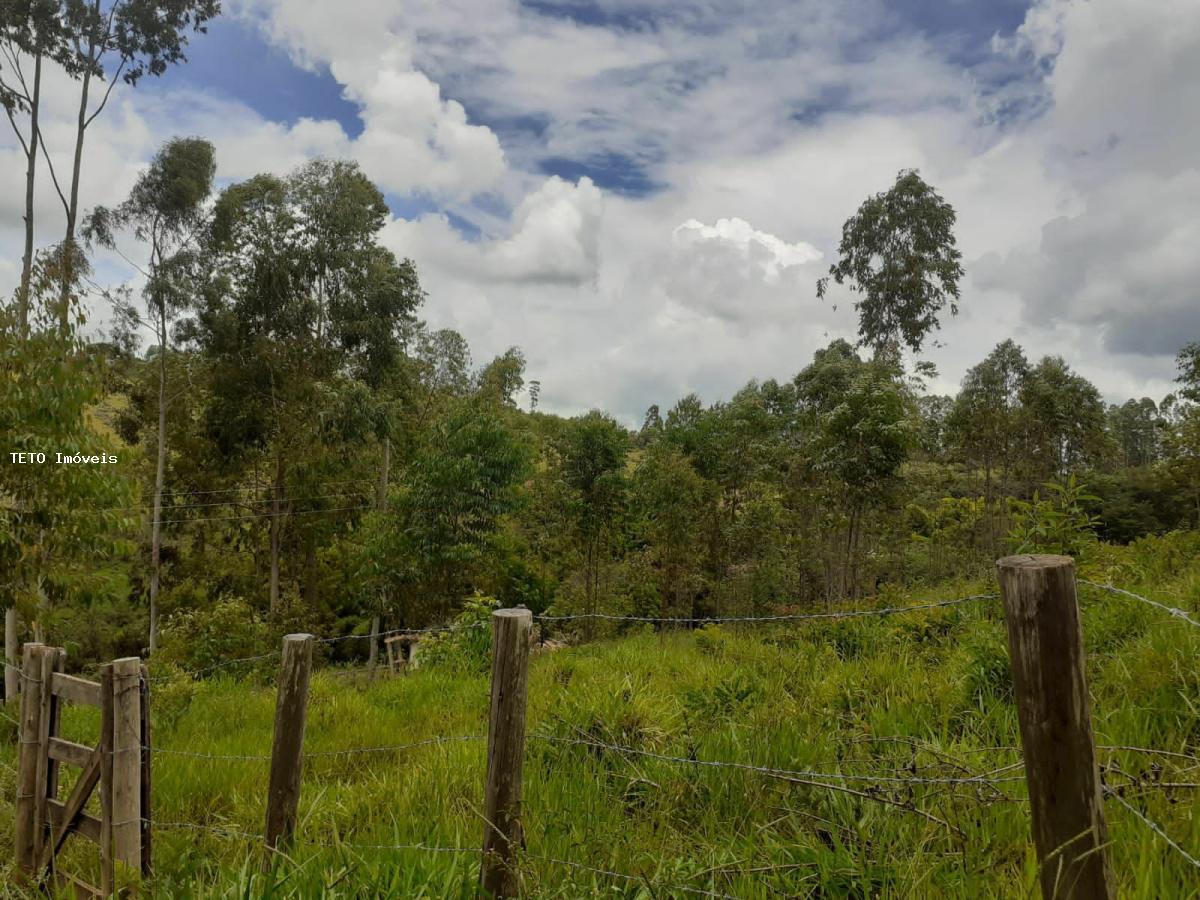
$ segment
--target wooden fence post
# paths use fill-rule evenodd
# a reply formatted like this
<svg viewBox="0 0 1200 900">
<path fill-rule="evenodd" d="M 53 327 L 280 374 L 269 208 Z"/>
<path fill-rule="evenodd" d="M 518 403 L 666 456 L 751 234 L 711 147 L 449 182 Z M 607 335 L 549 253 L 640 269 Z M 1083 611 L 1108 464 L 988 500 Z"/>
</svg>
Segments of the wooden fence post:
<svg viewBox="0 0 1200 900">
<path fill-rule="evenodd" d="M 111 896 L 115 889 L 115 871 L 113 857 L 113 782 L 114 766 L 113 743 L 115 727 L 114 683 L 112 662 L 101 665 L 99 676 L 101 699 L 100 734 L 98 748 L 101 754 L 99 783 L 101 820 L 100 859 L 101 890 L 105 897 Z"/>
<path fill-rule="evenodd" d="M 20 724 L 19 733 L 15 836 L 17 872 L 25 879 L 32 878 L 36 873 L 40 856 L 40 830 L 37 815 L 39 745 L 43 707 L 42 693 L 49 693 L 49 684 L 42 679 L 42 660 L 48 648 L 38 642 L 28 642 L 22 647 Z"/>
<path fill-rule="evenodd" d="M 1042 895 L 1047 900 L 1089 900 L 1116 896 L 1107 851 L 1107 837 L 1092 728 L 1073 560 L 1066 556 L 1021 556 L 1001 558 L 997 565 L 1007 627 L 1010 656 L 1031 809 L 1032 829 L 1039 861 Z"/>
<path fill-rule="evenodd" d="M 493 658 L 485 799 L 485 823 L 480 884 L 488 895 L 499 898 L 518 896 L 519 890 L 516 852 L 523 844 L 521 813 L 523 760 L 525 739 L 528 668 L 532 614 L 528 609 L 506 609 L 493 612 Z"/>
<path fill-rule="evenodd" d="M 135 656 L 116 660 L 112 664 L 113 702 L 112 767 L 111 787 L 113 859 L 140 871 L 142 859 L 143 808 L 142 799 L 141 660 Z"/>
<path fill-rule="evenodd" d="M 277 847 L 290 841 L 295 830 L 302 774 L 302 753 L 306 720 L 307 700 L 314 638 L 308 634 L 292 634 L 284 637 L 278 690 L 265 828 L 265 841 L 268 853 L 264 864 L 269 867 Z"/>
</svg>

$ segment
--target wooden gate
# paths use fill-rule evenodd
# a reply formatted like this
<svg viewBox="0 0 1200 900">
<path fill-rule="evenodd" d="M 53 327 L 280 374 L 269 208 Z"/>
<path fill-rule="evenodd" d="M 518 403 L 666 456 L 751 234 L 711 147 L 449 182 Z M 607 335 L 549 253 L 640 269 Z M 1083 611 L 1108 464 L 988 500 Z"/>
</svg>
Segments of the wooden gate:
<svg viewBox="0 0 1200 900">
<path fill-rule="evenodd" d="M 101 667 L 99 683 L 64 674 L 65 650 L 29 642 L 23 646 L 21 678 L 21 707 L 16 826 L 17 869 L 24 881 L 73 887 L 79 897 L 109 897 L 116 889 L 117 861 L 144 876 L 149 876 L 151 859 L 150 804 L 149 698 L 145 670 L 137 658 L 120 659 Z M 57 867 L 58 856 L 72 834 L 87 839 L 99 846 L 100 882 L 99 888 Z M 95 747 L 63 739 L 59 730 L 63 700 L 100 709 L 100 736 Z M 63 764 L 79 768 L 80 774 L 65 799 L 59 800 L 59 770 Z M 90 813 L 85 807 L 99 787 L 98 805 Z"/>
</svg>

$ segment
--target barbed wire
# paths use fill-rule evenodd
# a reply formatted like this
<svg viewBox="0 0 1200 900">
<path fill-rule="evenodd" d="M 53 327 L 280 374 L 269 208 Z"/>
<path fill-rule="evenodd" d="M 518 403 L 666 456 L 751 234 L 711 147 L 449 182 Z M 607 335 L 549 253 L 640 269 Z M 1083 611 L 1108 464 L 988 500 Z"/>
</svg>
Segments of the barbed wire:
<svg viewBox="0 0 1200 900">
<path fill-rule="evenodd" d="M 1200 860 L 1190 854 L 1171 838 L 1160 825 L 1152 820 L 1133 805 L 1124 799 L 1118 791 L 1108 786 L 1104 786 L 1105 795 L 1114 798 L 1124 807 L 1131 812 L 1158 836 L 1187 860 L 1193 866 L 1200 869 Z"/>
<path fill-rule="evenodd" d="M 478 742 L 487 741 L 487 735 L 474 734 L 454 736 L 438 736 L 408 743 L 332 750 L 303 751 L 303 759 L 322 758 L 403 751 L 421 747 L 457 743 Z M 154 746 L 150 747 L 141 747 L 153 753 L 199 759 L 220 760 L 263 761 L 272 759 L 271 754 L 215 754 Z"/>
<path fill-rule="evenodd" d="M 692 757 L 682 757 L 592 740 L 562 737 L 543 734 L 533 734 L 531 739 L 552 743 L 590 747 L 630 755 L 645 757 L 673 763 L 716 768 L 729 768 L 755 772 L 773 777 L 815 779 L 865 783 L 914 784 L 991 784 L 1024 781 L 1024 775 L 1001 778 L 987 778 L 988 774 L 999 774 L 1023 766 L 1022 762 L 1013 763 L 1000 768 L 991 773 L 966 777 L 935 777 L 931 778 L 839 773 L 784 769 L 747 763 L 699 759 Z"/>
<path fill-rule="evenodd" d="M 543 621 L 565 621 L 589 619 L 596 620 L 670 624 L 708 624 L 749 623 L 846 618 L 857 617 L 882 616 L 946 607 L 985 600 L 998 600 L 998 594 L 980 594 L 956 599 L 909 606 L 799 614 L 788 614 L 764 616 L 688 618 L 674 617 L 634 616 L 594 613 L 553 615 L 539 614 L 533 618 Z"/>
<path fill-rule="evenodd" d="M 1093 582 L 1085 579 L 1077 579 L 1080 583 L 1134 599 L 1164 611 L 1174 617 L 1182 620 L 1195 627 L 1200 627 L 1200 622 L 1190 617 L 1189 613 L 1183 609 L 1172 607 L 1108 583 Z"/>
</svg>

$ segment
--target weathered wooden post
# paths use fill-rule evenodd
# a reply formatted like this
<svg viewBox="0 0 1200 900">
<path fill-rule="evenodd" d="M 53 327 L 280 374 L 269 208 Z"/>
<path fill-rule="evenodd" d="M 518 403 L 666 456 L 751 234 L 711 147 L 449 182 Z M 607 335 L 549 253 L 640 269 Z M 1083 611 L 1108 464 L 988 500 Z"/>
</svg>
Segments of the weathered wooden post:
<svg viewBox="0 0 1200 900">
<path fill-rule="evenodd" d="M 142 789 L 141 660 L 135 656 L 115 660 L 112 664 L 113 718 L 111 790 L 113 858 L 132 868 L 140 870 L 142 859 L 143 814 Z"/>
<path fill-rule="evenodd" d="M 38 767 L 43 709 L 43 693 L 49 694 L 48 679 L 42 677 L 43 659 L 48 659 L 48 648 L 39 643 L 31 642 L 23 645 L 20 678 L 22 682 L 18 755 L 18 769 L 16 802 L 15 841 L 17 872 L 27 880 L 35 875 L 40 858 L 41 828 L 37 813 L 38 793 L 44 793 L 44 784 L 39 792 Z"/>
<path fill-rule="evenodd" d="M 1114 883 L 1106 849 L 1108 839 L 1103 810 L 1085 672 L 1081 624 L 1076 594 L 1074 562 L 1069 556 L 1020 556 L 1002 558 L 997 565 L 1004 608 L 1032 819 L 1032 830 L 1039 861 L 1042 893 L 1045 900 L 1114 898 Z"/>
<path fill-rule="evenodd" d="M 115 710 L 113 663 L 106 663 L 101 666 L 99 676 L 101 706 L 100 731 L 98 746 L 101 755 L 99 780 L 101 820 L 100 856 L 101 891 L 106 898 L 114 893 L 116 883 L 113 856 L 113 798 Z"/>
<path fill-rule="evenodd" d="M 290 841 L 295 830 L 302 774 L 302 753 L 306 720 L 307 702 L 314 637 L 309 634 L 293 634 L 284 637 L 278 690 L 265 828 L 265 842 L 268 852 L 264 865 L 268 868 L 273 861 L 275 848 Z"/>
<path fill-rule="evenodd" d="M 488 895 L 499 898 L 518 896 L 519 890 L 516 852 L 523 844 L 521 817 L 523 760 L 525 740 L 528 667 L 532 613 L 526 609 L 506 609 L 493 612 L 493 658 L 485 799 L 485 820 L 481 874 L 481 885 Z"/>
</svg>

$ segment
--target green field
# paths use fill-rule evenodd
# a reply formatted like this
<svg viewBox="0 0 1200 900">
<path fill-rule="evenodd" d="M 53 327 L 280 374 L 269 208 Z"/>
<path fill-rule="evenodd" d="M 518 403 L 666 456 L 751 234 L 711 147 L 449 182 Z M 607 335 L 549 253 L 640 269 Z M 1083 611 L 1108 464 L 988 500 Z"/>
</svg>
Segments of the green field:
<svg viewBox="0 0 1200 900">
<path fill-rule="evenodd" d="M 878 618 L 710 628 L 661 634 L 642 629 L 533 657 L 526 766 L 524 883 L 529 896 L 676 897 L 693 891 L 745 897 L 1031 896 L 1037 883 L 1017 741 L 1000 603 L 994 600 Z M 478 875 L 485 746 L 487 673 L 468 659 L 462 666 L 428 666 L 409 675 L 370 683 L 361 672 L 324 669 L 313 677 L 299 839 L 288 860 L 263 876 L 259 846 L 270 748 L 274 698 L 268 672 L 234 673 L 196 683 L 178 675 L 153 684 L 156 896 L 473 896 Z M 1144 604 L 1084 586 L 1081 597 L 1098 744 L 1154 748 L 1195 758 L 1100 750 L 1106 780 L 1189 852 L 1200 855 L 1200 820 L 1195 787 L 1162 787 L 1200 782 L 1200 629 Z M 1196 870 L 1127 809 L 1110 799 L 1106 805 L 1121 897 L 1200 897 Z M 1082 573 L 1194 612 L 1200 609 L 1200 564 L 1169 537 L 1102 552 Z M 845 776 L 791 778 L 622 753 L 586 744 L 610 744 L 663 755 Z M 948 599 L 995 588 L 975 582 L 876 600 L 882 606 Z M 94 741 L 95 715 L 71 708 L 62 727 L 67 737 Z M 4 721 L 3 789 L 10 805 L 15 792 L 13 726 Z M 402 749 L 323 756 L 330 751 L 395 746 L 445 736 L 473 738 Z M 76 872 L 88 872 L 90 844 L 67 855 Z M 2 836 L 4 858 L 12 860 L 11 805 Z M 993 772 L 986 784 L 936 782 Z M 254 757 L 209 760 L 172 752 Z M 444 849 L 394 849 L 415 843 Z"/>
</svg>

